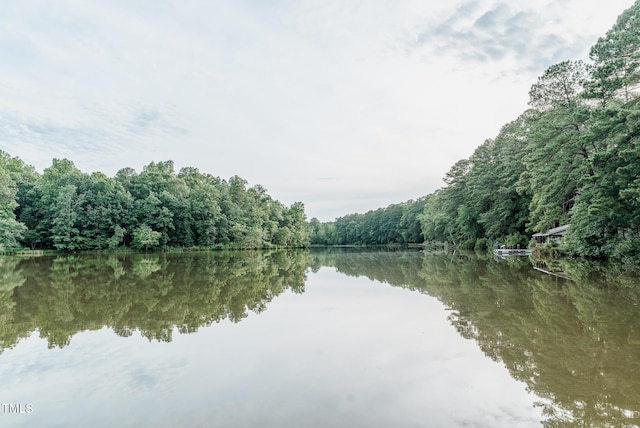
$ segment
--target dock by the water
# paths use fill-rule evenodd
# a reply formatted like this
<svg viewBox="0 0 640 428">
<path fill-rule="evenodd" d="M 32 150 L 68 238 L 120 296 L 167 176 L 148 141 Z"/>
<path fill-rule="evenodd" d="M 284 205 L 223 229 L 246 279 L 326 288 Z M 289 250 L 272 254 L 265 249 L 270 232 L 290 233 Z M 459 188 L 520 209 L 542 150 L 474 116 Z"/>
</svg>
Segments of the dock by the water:
<svg viewBox="0 0 640 428">
<path fill-rule="evenodd" d="M 496 248 L 498 249 L 494 249 L 494 255 L 501 257 L 512 256 L 528 256 L 532 254 L 532 250 L 528 249 L 512 249 Z"/>
</svg>

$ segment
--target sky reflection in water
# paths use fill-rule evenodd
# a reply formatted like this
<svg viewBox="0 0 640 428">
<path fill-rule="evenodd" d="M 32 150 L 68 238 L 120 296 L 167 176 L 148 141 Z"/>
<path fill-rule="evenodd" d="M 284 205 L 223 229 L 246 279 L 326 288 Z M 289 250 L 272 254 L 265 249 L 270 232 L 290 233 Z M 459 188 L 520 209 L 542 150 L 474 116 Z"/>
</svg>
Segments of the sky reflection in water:
<svg viewBox="0 0 640 428">
<path fill-rule="evenodd" d="M 501 346 L 525 355 L 512 336 L 489 341 L 467 321 L 483 325 L 491 306 L 469 309 L 460 290 L 482 291 L 484 282 L 474 269 L 477 285 L 461 286 L 454 278 L 465 270 L 435 279 L 442 264 L 426 262 L 420 253 L 365 255 L 255 255 L 239 256 L 151 256 L 142 260 L 108 259 L 106 263 L 89 263 L 92 269 L 74 268 L 58 261 L 34 268 L 21 264 L 12 267 L 13 280 L 23 283 L 8 290 L 15 304 L 6 306 L 0 360 L 1 402 L 6 403 L 31 403 L 34 410 L 28 414 L 0 414 L 1 426 L 150 426 L 298 427 L 455 426 L 539 426 L 543 418 L 540 402 L 553 409 L 549 393 L 542 400 L 528 384 L 513 379 L 515 365 L 504 352 L 495 359 L 486 358 Z M 80 311 L 94 304 L 105 306 L 125 305 L 131 310 L 95 313 L 95 320 Z M 57 285 L 44 273 L 62 270 L 72 282 Z M 507 296 L 490 295 L 496 289 L 484 290 L 495 302 L 524 294 L 517 288 Z M 198 306 L 197 301 L 216 295 L 224 304 Z M 527 315 L 526 301 L 500 311 L 508 314 L 515 308 Z M 96 298 L 100 289 L 120 290 L 112 297 Z M 44 296 L 56 304 L 39 303 L 26 296 Z M 48 297 L 43 291 L 46 286 L 65 291 Z M 39 314 L 50 308 L 50 326 Z M 506 271 L 518 276 L 521 269 L 507 266 Z M 55 330 L 54 324 L 65 326 L 67 333 Z M 88 285 L 89 271 L 97 282 Z M 458 289 L 457 301 L 452 301 L 453 289 Z M 146 294 L 137 294 L 146 283 Z M 472 299 L 482 305 L 481 295 Z M 484 261 L 478 266 L 488 269 Z"/>
</svg>

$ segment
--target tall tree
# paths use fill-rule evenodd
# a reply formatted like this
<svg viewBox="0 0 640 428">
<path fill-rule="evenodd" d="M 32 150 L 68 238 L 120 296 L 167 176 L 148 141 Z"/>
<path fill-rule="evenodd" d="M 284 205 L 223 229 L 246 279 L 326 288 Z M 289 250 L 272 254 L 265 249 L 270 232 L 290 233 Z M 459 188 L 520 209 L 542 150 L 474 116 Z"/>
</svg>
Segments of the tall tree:
<svg viewBox="0 0 640 428">
<path fill-rule="evenodd" d="M 608 31 L 604 37 L 599 38 L 595 45 L 591 48 L 590 55 L 593 64 L 590 68 L 591 79 L 587 83 L 586 97 L 597 100 L 601 106 L 605 107 L 617 98 L 625 103 L 632 100 L 632 89 L 640 80 L 640 74 L 637 70 L 640 66 L 640 2 L 636 1 L 633 6 L 626 10 L 619 16 L 615 25 Z"/>
<path fill-rule="evenodd" d="M 82 247 L 82 239 L 76 226 L 77 216 L 77 199 L 76 188 L 73 184 L 68 184 L 57 192 L 56 198 L 51 208 L 52 218 L 52 225 L 50 231 L 53 244 L 57 250 L 73 251 Z"/>
<path fill-rule="evenodd" d="M 619 108 L 608 108 L 608 114 L 600 116 L 600 120 L 597 125 L 599 143 L 602 149 L 593 156 L 593 175 L 584 178 L 581 184 L 581 190 L 572 212 L 573 216 L 567 243 L 570 250 L 582 256 L 603 258 L 607 257 L 636 259 L 640 258 L 640 168 L 640 99 Z"/>
<path fill-rule="evenodd" d="M 81 242 L 76 233 L 71 231 L 77 218 L 76 191 L 83 184 L 84 174 L 76 168 L 73 162 L 67 159 L 53 159 L 52 165 L 44 170 L 41 178 L 33 190 L 33 209 L 37 212 L 34 239 L 33 244 L 38 243 L 44 247 L 61 246 L 68 250 L 76 249 Z M 58 235 L 58 243 L 52 238 Z M 65 242 L 63 237 L 67 237 L 71 240 Z M 54 223 L 57 218 L 58 224 Z"/>
<path fill-rule="evenodd" d="M 533 231 L 541 231 L 569 222 L 570 212 L 577 196 L 579 180 L 585 175 L 593 174 L 591 166 L 592 147 L 585 144 L 584 135 L 590 120 L 590 110 L 580 98 L 582 83 L 586 77 L 584 65 L 580 62 L 566 61 L 548 68 L 530 91 L 530 103 L 533 109 L 528 115 L 528 143 L 524 160 L 527 169 L 522 175 L 520 183 L 522 191 L 531 195 L 529 228 Z"/>
<path fill-rule="evenodd" d="M 2 164 L 0 164 L 0 251 L 11 251 L 19 248 L 19 242 L 27 228 L 23 223 L 18 222 L 15 218 L 14 210 L 18 205 L 16 201 L 17 187 L 11 177 Z"/>
<path fill-rule="evenodd" d="M 218 202 L 220 198 L 220 188 L 221 180 L 207 174 L 203 174 L 196 168 L 186 167 L 188 168 L 182 168 L 178 176 L 184 181 L 189 189 L 188 196 L 189 209 L 192 220 L 192 226 L 195 243 L 201 246 L 209 246 L 213 245 L 217 242 L 219 235 L 217 224 L 220 220 L 222 212 Z"/>
<path fill-rule="evenodd" d="M 121 183 L 98 172 L 90 175 L 84 180 L 79 193 L 77 202 L 78 210 L 78 226 L 84 239 L 85 248 L 93 249 L 114 248 L 123 243 L 127 229 L 131 229 L 134 221 L 132 212 L 134 201 L 130 193 L 124 189 Z"/>
</svg>

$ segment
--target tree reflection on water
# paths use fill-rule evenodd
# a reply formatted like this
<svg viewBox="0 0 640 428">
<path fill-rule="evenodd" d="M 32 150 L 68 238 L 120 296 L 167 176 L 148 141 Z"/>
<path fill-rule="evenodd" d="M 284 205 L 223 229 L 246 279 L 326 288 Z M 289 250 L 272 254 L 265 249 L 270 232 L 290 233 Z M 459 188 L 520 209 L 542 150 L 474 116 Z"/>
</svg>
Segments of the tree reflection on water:
<svg viewBox="0 0 640 428">
<path fill-rule="evenodd" d="M 0 353 L 36 331 L 53 347 L 66 347 L 77 332 L 108 327 L 121 336 L 129 336 L 137 331 L 150 340 L 171 341 L 173 332 L 189 333 L 222 320 L 238 322 L 252 312 L 261 313 L 273 299 L 287 290 L 303 293 L 308 270 L 316 273 L 323 265 L 349 276 L 360 276 L 434 296 L 446 305 L 450 322 L 463 337 L 474 340 L 486 356 L 505 365 L 512 377 L 522 382 L 540 398 L 548 426 L 640 426 L 640 290 L 637 273 L 622 266 L 556 260 L 548 269 L 562 272 L 569 280 L 535 271 L 528 258 L 494 262 L 490 257 L 465 254 L 431 254 L 414 251 L 374 251 L 331 250 L 327 251 L 222 252 L 214 253 L 100 255 L 25 258 L 0 257 Z"/>
<path fill-rule="evenodd" d="M 97 330 L 107 326 L 120 336 L 130 336 L 135 330 L 151 340 L 170 341 L 175 327 L 180 333 L 196 332 L 198 328 L 226 319 L 236 323 L 246 317 L 249 311 L 260 313 L 266 308 L 267 303 L 287 289 L 299 292 L 304 290 L 306 260 L 304 252 L 231 252 L 227 253 L 146 254 L 90 256 L 40 257 L 28 259 L 10 258 L 0 259 L 0 306 L 0 350 L 12 346 L 35 331 L 48 340 L 50 348 L 68 345 L 73 335 L 83 330 Z"/>
<path fill-rule="evenodd" d="M 473 339 L 487 356 L 504 364 L 513 377 L 525 383 L 529 390 L 541 397 L 540 404 L 548 418 L 544 424 L 548 426 L 639 426 L 640 420 L 640 283 L 637 271 L 624 266 L 571 261 L 554 262 L 572 281 L 537 272 L 527 258 L 496 262 L 484 256 L 407 253 L 316 253 L 312 262 L 316 265 L 331 265 L 347 275 L 362 276 L 426 293 L 437 298 L 450 309 L 449 320 L 463 337 Z"/>
</svg>

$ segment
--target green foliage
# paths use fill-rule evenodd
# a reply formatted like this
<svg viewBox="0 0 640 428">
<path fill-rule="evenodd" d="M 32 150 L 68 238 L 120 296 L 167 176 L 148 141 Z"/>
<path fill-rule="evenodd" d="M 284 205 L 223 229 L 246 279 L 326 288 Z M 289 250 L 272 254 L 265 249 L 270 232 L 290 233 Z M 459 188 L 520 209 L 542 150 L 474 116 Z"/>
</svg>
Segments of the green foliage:
<svg viewBox="0 0 640 428">
<path fill-rule="evenodd" d="M 71 161 L 54 159 L 52 165 L 40 175 L 17 159 L 0 151 L 0 250 L 12 250 L 21 244 L 34 248 L 53 248 L 65 251 L 113 249 L 123 245 L 145 250 L 154 247 L 232 247 L 236 248 L 307 247 L 309 240 L 303 203 L 297 202 L 288 207 L 271 198 L 261 186 L 247 187 L 247 182 L 236 175 L 227 182 L 217 177 L 201 173 L 195 168 L 184 168 L 176 175 L 172 161 L 149 163 L 139 175 L 132 168 L 122 168 L 113 179 L 99 172 L 88 175 L 79 171 Z"/>
<path fill-rule="evenodd" d="M 20 247 L 19 242 L 26 230 L 26 226 L 23 224 L 18 222 L 14 219 L 10 218 L 0 218 L 0 252 L 13 251 Z"/>
<path fill-rule="evenodd" d="M 523 248 L 528 244 L 529 237 L 518 232 L 515 232 L 504 237 L 502 241 L 503 245 L 508 247 L 515 248 L 519 246 Z"/>
<path fill-rule="evenodd" d="M 0 252 L 9 251 L 13 251 L 19 247 L 18 241 L 22 238 L 27 227 L 22 223 L 18 222 L 15 217 L 14 211 L 18 206 L 16 201 L 17 189 L 16 184 L 7 170 L 3 162 L 0 162 Z M 1 156 L 0 161 L 5 160 L 4 156 Z M 0 152 L 0 155 L 4 155 L 4 152 Z"/>
<path fill-rule="evenodd" d="M 481 252 L 486 251 L 490 248 L 492 244 L 490 240 L 485 238 L 477 238 L 475 242 L 473 250 L 476 251 Z"/>
<path fill-rule="evenodd" d="M 109 178 L 101 173 L 94 173 L 84 180 L 78 195 L 78 228 L 84 238 L 84 248 L 93 249 L 115 248 L 121 244 L 124 238 L 126 230 L 132 224 L 132 210 L 135 202 L 132 197 L 118 181 Z"/>
<path fill-rule="evenodd" d="M 592 63 L 586 65 L 579 61 L 564 61 L 549 67 L 532 87 L 529 94 L 531 108 L 514 121 L 504 126 L 497 137 L 479 146 L 470 158 L 457 162 L 445 177 L 446 186 L 429 197 L 421 219 L 424 238 L 428 241 L 448 242 L 463 248 L 482 247 L 484 238 L 508 245 L 526 245 L 532 232 L 541 232 L 565 224 L 571 224 L 563 246 L 568 252 L 585 257 L 640 260 L 640 103 L 637 90 L 640 79 L 640 0 L 621 15 L 612 29 L 593 46 L 590 55 Z"/>
<path fill-rule="evenodd" d="M 159 232 L 153 230 L 150 226 L 144 224 L 134 229 L 133 236 L 132 247 L 138 249 L 143 249 L 146 251 L 151 247 L 155 247 L 159 245 L 162 234 Z"/>
<path fill-rule="evenodd" d="M 424 209 L 425 198 L 421 198 L 415 201 L 411 200 L 400 204 L 394 204 L 362 214 L 351 214 L 338 218 L 333 222 L 321 223 L 315 218 L 311 220 L 308 227 L 311 244 L 318 245 L 393 245 L 423 242 L 422 232 L 420 224 L 420 216 Z"/>
<path fill-rule="evenodd" d="M 530 202 L 530 195 L 518 190 L 519 178 L 525 169 L 522 157 L 522 152 L 527 143 L 528 112 L 518 119 L 504 126 L 495 140 L 488 140 L 477 148 L 469 160 L 463 160 L 455 164 L 444 179 L 448 186 L 437 192 L 427 200 L 422 219 L 423 235 L 427 241 L 449 242 L 462 248 L 474 249 L 479 239 L 487 239 L 491 242 L 513 233 L 524 234 L 528 215 L 527 208 Z M 484 244 L 480 241 L 478 246 L 482 248 Z"/>
<path fill-rule="evenodd" d="M 530 104 L 536 109 L 529 113 L 527 121 L 527 144 L 524 148 L 523 159 L 526 169 L 520 176 L 519 189 L 531 195 L 529 222 L 529 230 L 537 232 L 568 223 L 571 209 L 575 202 L 581 177 L 591 173 L 590 163 L 593 150 L 590 145 L 585 144 L 584 136 L 589 125 L 590 111 L 580 97 L 582 83 L 586 77 L 584 66 L 581 62 L 566 61 L 549 68 L 533 87 L 530 93 Z"/>
<path fill-rule="evenodd" d="M 564 245 L 570 253 L 588 257 L 640 260 L 640 105 L 638 90 L 640 79 L 640 0 L 621 14 L 614 26 L 590 49 L 590 64 L 569 60 L 550 66 L 530 89 L 530 109 L 502 127 L 498 135 L 480 145 L 469 158 L 456 161 L 444 178 L 446 186 L 425 197 L 360 214 L 349 214 L 325 224 L 313 219 L 307 224 L 303 204 L 298 202 L 288 207 L 270 197 L 260 185 L 249 187 L 247 181 L 235 175 L 227 181 L 186 167 L 176 174 L 172 160 L 148 164 L 139 175 L 131 168 L 121 169 L 113 179 L 100 173 L 84 174 L 68 159 L 56 160 L 40 175 L 20 161 L 0 151 L 0 250 L 14 249 L 21 245 L 33 248 L 55 248 L 67 251 L 133 246 L 137 248 L 198 246 L 220 248 L 304 247 L 308 245 L 388 245 L 427 242 L 447 242 L 461 248 L 480 249 L 493 242 L 509 245 L 526 245 L 532 233 L 571 223 Z"/>
<path fill-rule="evenodd" d="M 73 184 L 68 184 L 59 191 L 52 207 L 52 216 L 53 218 L 51 230 L 51 238 L 56 249 L 70 251 L 80 248 L 81 244 L 81 240 L 79 230 L 75 227 L 78 215 L 76 201 L 77 201 L 76 188 Z"/>
<path fill-rule="evenodd" d="M 604 37 L 599 38 L 596 44 L 591 48 L 590 58 L 593 62 L 590 68 L 591 78 L 586 85 L 587 89 L 583 96 L 599 101 L 600 106 L 605 107 L 617 99 L 621 99 L 625 103 L 632 100 L 634 87 L 640 80 L 638 69 L 640 65 L 640 2 L 636 2 L 633 6 L 625 11 L 619 16 L 615 25 L 608 31 Z"/>
<path fill-rule="evenodd" d="M 640 99 L 619 108 L 611 107 L 600 113 L 600 127 L 597 136 L 603 149 L 593 156 L 593 174 L 582 181 L 581 191 L 573 211 L 571 232 L 568 237 L 567 244 L 569 250 L 583 256 L 603 258 L 607 257 L 640 259 L 640 173 L 638 169 L 640 162 Z"/>
</svg>

